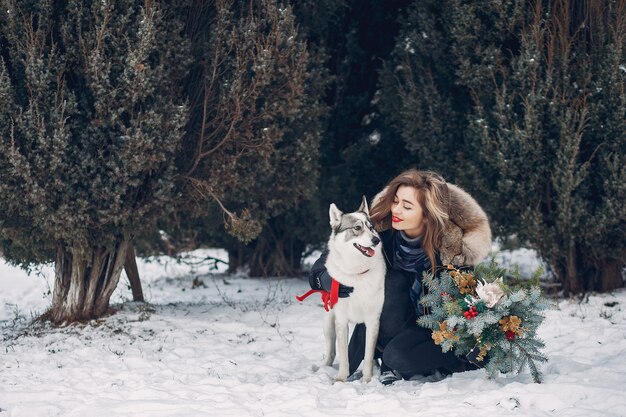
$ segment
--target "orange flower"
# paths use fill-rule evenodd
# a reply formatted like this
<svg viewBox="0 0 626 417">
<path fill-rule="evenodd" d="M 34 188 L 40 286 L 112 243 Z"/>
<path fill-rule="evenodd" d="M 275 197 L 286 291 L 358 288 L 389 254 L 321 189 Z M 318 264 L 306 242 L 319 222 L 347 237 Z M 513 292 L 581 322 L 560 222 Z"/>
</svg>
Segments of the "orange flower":
<svg viewBox="0 0 626 417">
<path fill-rule="evenodd" d="M 521 319 L 516 316 L 506 316 L 499 320 L 501 327 L 504 332 L 512 332 L 520 336 L 523 334 L 523 330 L 525 330 L 521 325 Z"/>
<path fill-rule="evenodd" d="M 458 341 L 459 339 L 458 335 L 455 335 L 453 331 L 448 331 L 446 321 L 442 321 L 444 322 L 439 323 L 440 330 L 432 331 L 432 339 L 434 340 L 435 344 L 439 345 L 445 341 L 445 340 Z"/>
<path fill-rule="evenodd" d="M 489 350 L 491 349 L 491 345 L 487 343 L 487 344 L 480 347 L 480 350 L 479 354 L 476 359 L 482 362 L 485 358 Z"/>
<path fill-rule="evenodd" d="M 472 274 L 466 272 L 462 272 L 458 272 L 453 276 L 451 272 L 457 286 L 462 294 L 467 294 L 474 295 L 477 283 Z"/>
</svg>

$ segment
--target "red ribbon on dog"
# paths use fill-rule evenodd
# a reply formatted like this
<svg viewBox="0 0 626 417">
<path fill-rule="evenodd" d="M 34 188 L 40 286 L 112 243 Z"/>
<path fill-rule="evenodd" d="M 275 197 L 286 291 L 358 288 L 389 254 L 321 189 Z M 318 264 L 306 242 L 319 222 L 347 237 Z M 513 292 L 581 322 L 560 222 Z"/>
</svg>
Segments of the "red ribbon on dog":
<svg viewBox="0 0 626 417">
<path fill-rule="evenodd" d="M 331 284 L 331 288 L 330 292 L 323 290 L 316 290 L 312 289 L 300 296 L 295 297 L 299 302 L 303 301 L 312 294 L 318 292 L 320 292 L 323 303 L 324 308 L 327 312 L 331 310 L 338 300 L 339 282 L 332 278 Z"/>
</svg>

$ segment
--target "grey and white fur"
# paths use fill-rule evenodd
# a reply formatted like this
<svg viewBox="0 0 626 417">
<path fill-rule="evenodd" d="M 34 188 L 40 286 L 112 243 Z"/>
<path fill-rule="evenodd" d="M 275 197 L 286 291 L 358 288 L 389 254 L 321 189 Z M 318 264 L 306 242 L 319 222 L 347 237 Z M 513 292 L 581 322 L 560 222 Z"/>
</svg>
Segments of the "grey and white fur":
<svg viewBox="0 0 626 417">
<path fill-rule="evenodd" d="M 349 375 L 348 350 L 348 341 L 349 323 L 364 323 L 366 327 L 366 345 L 363 369 L 363 380 L 368 383 L 372 378 L 374 352 L 378 335 L 380 316 L 384 301 L 384 282 L 386 270 L 381 240 L 370 221 L 367 201 L 364 196 L 361 206 L 356 212 L 344 214 L 334 204 L 330 205 L 329 214 L 332 231 L 328 244 L 329 251 L 325 266 L 330 276 L 340 283 L 354 288 L 349 297 L 341 298 L 326 316 L 324 327 L 326 343 L 326 366 L 332 366 L 336 353 L 335 344 L 339 355 L 339 369 L 335 381 L 345 381 Z"/>
</svg>

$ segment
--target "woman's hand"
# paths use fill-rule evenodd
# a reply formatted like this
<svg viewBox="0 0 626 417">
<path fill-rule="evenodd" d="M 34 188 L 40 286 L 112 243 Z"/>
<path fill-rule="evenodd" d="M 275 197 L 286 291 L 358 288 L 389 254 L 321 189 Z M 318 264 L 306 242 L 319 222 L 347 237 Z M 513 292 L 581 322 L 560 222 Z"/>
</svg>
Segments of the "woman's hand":
<svg viewBox="0 0 626 417">
<path fill-rule="evenodd" d="M 330 291 L 332 284 L 332 278 L 324 268 L 323 270 L 319 271 L 312 271 L 309 277 L 309 282 L 312 289 L 317 290 Z M 341 298 L 345 298 L 349 296 L 353 291 L 353 287 L 342 285 L 344 284 L 339 284 L 338 296 Z"/>
</svg>

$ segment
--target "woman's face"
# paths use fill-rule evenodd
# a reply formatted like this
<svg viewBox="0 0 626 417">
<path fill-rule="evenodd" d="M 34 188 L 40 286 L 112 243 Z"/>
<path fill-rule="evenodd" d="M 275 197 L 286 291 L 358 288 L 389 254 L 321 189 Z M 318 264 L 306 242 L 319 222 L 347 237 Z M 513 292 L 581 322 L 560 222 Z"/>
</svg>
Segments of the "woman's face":
<svg viewBox="0 0 626 417">
<path fill-rule="evenodd" d="M 410 238 L 420 237 L 423 234 L 425 226 L 425 221 L 422 208 L 417 199 L 417 189 L 410 186 L 402 185 L 398 188 L 391 207 L 392 219 L 392 227 L 396 230 L 402 230 Z"/>
</svg>

